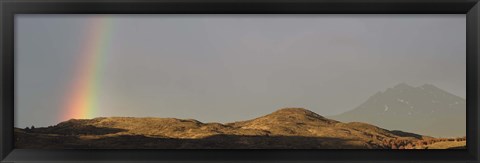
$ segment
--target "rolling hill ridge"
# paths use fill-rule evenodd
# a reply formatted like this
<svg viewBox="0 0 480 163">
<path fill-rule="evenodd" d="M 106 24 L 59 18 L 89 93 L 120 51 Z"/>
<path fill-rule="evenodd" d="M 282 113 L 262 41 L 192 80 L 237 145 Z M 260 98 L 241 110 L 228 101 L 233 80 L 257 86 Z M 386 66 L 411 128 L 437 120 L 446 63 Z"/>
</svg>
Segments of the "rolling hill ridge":
<svg viewBox="0 0 480 163">
<path fill-rule="evenodd" d="M 223 124 L 219 123 L 204 123 L 191 119 L 161 118 L 109 117 L 103 117 L 91 119 L 74 119 L 60 123 L 54 126 L 30 129 L 15 129 L 16 148 L 72 149 L 98 148 L 105 149 L 387 149 L 403 147 L 416 148 L 422 146 L 418 142 L 431 140 L 435 138 L 399 131 L 391 131 L 368 124 L 358 122 L 344 123 L 326 118 L 306 109 L 298 108 L 285 108 L 264 116 L 250 120 Z"/>
</svg>

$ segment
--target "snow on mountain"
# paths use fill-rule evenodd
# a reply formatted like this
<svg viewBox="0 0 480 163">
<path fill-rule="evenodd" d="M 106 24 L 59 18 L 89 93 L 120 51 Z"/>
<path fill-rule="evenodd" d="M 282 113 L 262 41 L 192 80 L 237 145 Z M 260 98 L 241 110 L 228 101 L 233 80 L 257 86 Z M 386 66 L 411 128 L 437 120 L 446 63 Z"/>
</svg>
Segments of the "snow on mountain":
<svg viewBox="0 0 480 163">
<path fill-rule="evenodd" d="M 378 92 L 358 107 L 350 111 L 334 116 L 328 117 L 336 120 L 348 122 L 356 121 L 368 123 L 392 130 L 399 130 L 439 137 L 462 136 L 466 135 L 466 100 L 443 90 L 435 86 L 430 84 L 414 87 L 404 83 L 401 83 L 382 92 Z"/>
</svg>

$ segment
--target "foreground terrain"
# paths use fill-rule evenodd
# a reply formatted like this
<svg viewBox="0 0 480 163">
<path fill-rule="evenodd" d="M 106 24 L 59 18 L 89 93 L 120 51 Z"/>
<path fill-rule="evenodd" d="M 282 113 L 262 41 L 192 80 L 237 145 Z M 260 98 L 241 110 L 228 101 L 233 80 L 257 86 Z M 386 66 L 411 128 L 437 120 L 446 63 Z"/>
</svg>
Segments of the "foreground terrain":
<svg viewBox="0 0 480 163">
<path fill-rule="evenodd" d="M 54 126 L 39 128 L 15 129 L 16 148 L 67 149 L 97 148 L 102 149 L 444 149 L 448 148 L 457 149 L 465 148 L 465 138 L 440 139 L 406 132 L 386 130 L 369 124 L 356 122 L 344 123 L 326 118 L 306 109 L 298 108 L 286 108 L 258 118 L 250 120 L 224 124 L 218 123 L 204 123 L 191 119 L 114 117 L 89 119 L 74 119 L 60 123 Z"/>
</svg>

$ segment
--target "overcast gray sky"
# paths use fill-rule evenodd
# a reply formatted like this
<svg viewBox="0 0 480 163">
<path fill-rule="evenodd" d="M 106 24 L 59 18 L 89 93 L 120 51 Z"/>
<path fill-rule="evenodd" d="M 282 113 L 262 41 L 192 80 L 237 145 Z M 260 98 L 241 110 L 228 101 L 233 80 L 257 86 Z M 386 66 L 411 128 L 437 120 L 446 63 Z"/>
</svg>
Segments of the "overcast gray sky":
<svg viewBox="0 0 480 163">
<path fill-rule="evenodd" d="M 353 109 L 375 93 L 403 82 L 415 86 L 429 83 L 461 97 L 465 97 L 466 61 L 465 15 L 16 15 L 16 86 L 15 127 L 46 126 L 58 123 L 68 94 L 71 79 L 75 77 L 75 60 L 81 52 L 92 19 L 108 19 L 111 24 L 108 50 L 100 74 L 99 102 L 101 107 L 94 116 L 113 116 L 193 118 L 205 122 L 228 122 L 249 119 L 263 115 L 284 107 L 303 107 L 325 116 L 338 114 Z"/>
</svg>

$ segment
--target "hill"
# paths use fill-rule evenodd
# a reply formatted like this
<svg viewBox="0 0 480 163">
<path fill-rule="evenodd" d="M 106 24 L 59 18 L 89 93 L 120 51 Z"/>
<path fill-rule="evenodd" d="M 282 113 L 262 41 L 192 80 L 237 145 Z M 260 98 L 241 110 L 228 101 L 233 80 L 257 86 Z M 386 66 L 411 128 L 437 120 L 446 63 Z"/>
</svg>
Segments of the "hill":
<svg viewBox="0 0 480 163">
<path fill-rule="evenodd" d="M 426 84 L 421 86 L 415 87 L 402 83 L 392 88 L 388 88 L 385 92 L 379 92 L 372 96 L 362 104 L 353 110 L 334 116 L 328 117 L 338 120 L 347 122 L 356 121 L 364 122 L 384 128 L 399 130 L 438 137 L 454 137 L 466 135 L 466 102 L 464 98 L 459 97 L 430 84 Z"/>
<path fill-rule="evenodd" d="M 250 120 L 224 124 L 218 123 L 204 123 L 191 119 L 160 118 L 110 117 L 105 117 L 90 119 L 74 119 L 60 123 L 54 126 L 30 129 L 15 129 L 16 148 L 66 149 L 98 148 L 103 149 L 387 149 L 403 147 L 414 148 L 418 141 L 432 140 L 433 138 L 400 131 L 391 131 L 367 124 L 358 122 L 344 123 L 326 118 L 306 109 L 298 108 L 285 108 L 264 116 Z"/>
</svg>

